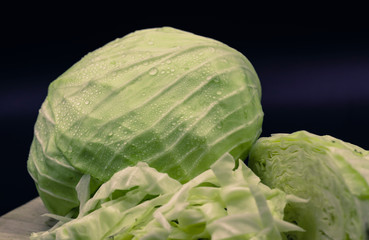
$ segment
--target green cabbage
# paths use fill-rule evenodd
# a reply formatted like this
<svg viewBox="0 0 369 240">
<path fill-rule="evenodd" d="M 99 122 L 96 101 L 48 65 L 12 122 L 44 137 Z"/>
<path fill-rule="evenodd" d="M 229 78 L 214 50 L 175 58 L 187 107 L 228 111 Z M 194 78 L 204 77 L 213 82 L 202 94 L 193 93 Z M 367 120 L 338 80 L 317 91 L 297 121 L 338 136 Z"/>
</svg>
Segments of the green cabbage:
<svg viewBox="0 0 369 240">
<path fill-rule="evenodd" d="M 35 127 L 34 136 L 28 160 L 28 170 L 35 182 L 40 196 L 49 211 L 63 216 L 80 205 L 75 187 L 84 175 L 89 175 L 91 182 L 89 192 L 93 193 L 103 183 L 109 180 L 113 174 L 127 167 L 143 162 L 179 181 L 185 183 L 209 168 L 214 161 L 227 152 L 236 158 L 245 158 L 253 144 L 260 135 L 263 116 L 260 100 L 261 96 L 261 89 L 258 77 L 249 61 L 241 53 L 218 41 L 168 27 L 137 31 L 115 40 L 88 54 L 63 74 L 50 84 L 47 97 L 41 107 Z"/>
<path fill-rule="evenodd" d="M 279 189 L 289 194 L 293 194 L 299 197 L 309 199 L 308 203 L 289 203 L 285 210 L 285 219 L 298 225 L 307 231 L 303 232 L 289 233 L 289 239 L 300 239 L 313 240 L 317 239 L 352 240 L 369 239 L 369 152 L 359 147 L 330 136 L 318 136 L 305 131 L 300 131 L 290 134 L 276 134 L 269 137 L 259 139 L 253 147 L 250 154 L 249 167 L 260 177 L 262 182 L 272 188 Z"/>
<path fill-rule="evenodd" d="M 271 189 L 261 183 L 259 178 L 239 159 L 237 169 L 234 169 L 236 164 L 231 155 L 225 154 L 207 170 L 183 185 L 166 174 L 161 173 L 141 162 L 135 166 L 124 169 L 115 173 L 111 179 L 102 185 L 92 198 L 83 204 L 79 216 L 75 219 L 64 219 L 52 229 L 45 232 L 33 233 L 31 239 L 110 239 L 114 240 L 133 239 L 153 239 L 157 240 L 176 239 L 181 240 L 198 239 L 227 240 L 234 239 L 277 240 L 282 238 L 281 232 L 294 231 L 304 231 L 299 227 L 283 220 L 283 211 L 287 203 L 305 201 L 289 195 L 277 189 Z M 88 190 L 87 178 L 82 178 L 78 192 L 81 199 Z"/>
</svg>

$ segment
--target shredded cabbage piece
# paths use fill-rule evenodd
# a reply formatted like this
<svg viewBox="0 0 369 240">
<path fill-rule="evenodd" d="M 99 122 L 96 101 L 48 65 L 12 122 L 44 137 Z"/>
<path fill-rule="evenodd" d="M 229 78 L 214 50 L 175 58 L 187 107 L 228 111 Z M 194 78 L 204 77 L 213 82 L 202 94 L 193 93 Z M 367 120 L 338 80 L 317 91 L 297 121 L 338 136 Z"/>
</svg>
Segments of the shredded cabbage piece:
<svg viewBox="0 0 369 240">
<path fill-rule="evenodd" d="M 296 197 L 292 197 L 277 189 L 272 189 L 261 183 L 259 178 L 240 160 L 236 163 L 231 154 L 225 154 L 206 171 L 185 184 L 180 183 L 166 174 L 161 173 L 142 162 L 133 167 L 129 167 L 114 174 L 112 178 L 101 186 L 94 196 L 83 205 L 78 216 L 74 219 L 48 231 L 31 234 L 31 239 L 112 239 L 116 240 L 135 239 L 211 239 L 215 240 L 226 239 L 270 239 L 274 240 L 283 239 L 281 232 L 292 231 L 304 231 L 299 227 L 283 220 L 284 208 L 289 201 L 305 201 Z M 83 197 L 89 186 L 84 183 L 86 189 L 78 188 L 79 196 Z M 81 181 L 87 180 L 84 176 Z"/>
</svg>

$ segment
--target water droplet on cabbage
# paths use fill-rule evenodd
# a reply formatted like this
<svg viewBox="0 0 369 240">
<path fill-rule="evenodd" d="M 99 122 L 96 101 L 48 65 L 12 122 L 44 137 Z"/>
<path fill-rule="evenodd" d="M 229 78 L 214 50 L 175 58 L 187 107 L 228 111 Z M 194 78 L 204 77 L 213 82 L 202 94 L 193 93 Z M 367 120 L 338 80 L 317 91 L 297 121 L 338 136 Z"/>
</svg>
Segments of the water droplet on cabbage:
<svg viewBox="0 0 369 240">
<path fill-rule="evenodd" d="M 153 68 L 149 71 L 149 75 L 153 75 L 152 76 L 157 74 L 158 73 L 158 69 L 157 68 Z"/>
</svg>

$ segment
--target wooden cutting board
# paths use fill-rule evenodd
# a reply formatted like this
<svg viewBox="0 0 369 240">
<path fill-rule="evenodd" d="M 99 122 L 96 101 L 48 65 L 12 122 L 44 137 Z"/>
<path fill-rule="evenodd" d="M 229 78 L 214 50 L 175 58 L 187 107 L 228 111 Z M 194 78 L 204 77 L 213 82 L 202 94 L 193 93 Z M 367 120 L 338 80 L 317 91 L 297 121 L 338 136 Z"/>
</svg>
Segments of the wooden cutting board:
<svg viewBox="0 0 369 240">
<path fill-rule="evenodd" d="M 47 217 L 40 216 L 43 214 L 48 212 L 47 211 L 42 202 L 40 198 L 35 198 L 29 202 L 11 211 L 0 217 L 0 240 L 20 240 L 29 239 L 29 237 L 32 232 L 36 232 L 48 230 L 55 222 L 55 221 Z"/>
</svg>

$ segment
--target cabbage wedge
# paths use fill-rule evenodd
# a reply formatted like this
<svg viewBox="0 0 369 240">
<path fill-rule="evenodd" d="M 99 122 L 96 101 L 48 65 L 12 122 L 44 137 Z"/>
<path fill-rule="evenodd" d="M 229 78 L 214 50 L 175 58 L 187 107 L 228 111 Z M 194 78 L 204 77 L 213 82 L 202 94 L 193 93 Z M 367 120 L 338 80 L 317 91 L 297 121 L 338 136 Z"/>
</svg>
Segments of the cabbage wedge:
<svg viewBox="0 0 369 240">
<path fill-rule="evenodd" d="M 330 136 L 320 136 L 304 131 L 300 131 L 290 134 L 275 134 L 270 137 L 260 138 L 252 148 L 249 161 L 250 168 L 260 177 L 262 182 L 273 189 L 279 189 L 289 194 L 310 200 L 305 203 L 289 203 L 285 210 L 285 219 L 298 225 L 306 230 L 305 232 L 288 233 L 288 239 L 319 240 L 323 239 L 346 240 L 369 240 L 369 152 L 359 147 Z"/>
</svg>

